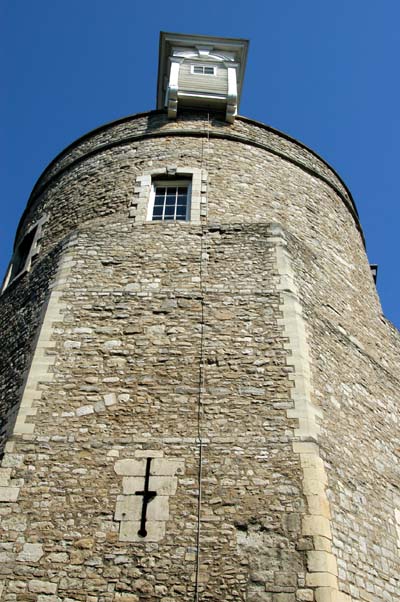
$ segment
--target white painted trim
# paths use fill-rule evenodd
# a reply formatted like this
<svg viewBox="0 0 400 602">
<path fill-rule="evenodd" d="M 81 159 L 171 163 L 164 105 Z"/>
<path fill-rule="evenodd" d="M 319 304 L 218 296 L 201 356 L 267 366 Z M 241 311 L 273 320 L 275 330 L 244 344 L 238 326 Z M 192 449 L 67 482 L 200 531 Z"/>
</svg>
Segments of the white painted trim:
<svg viewBox="0 0 400 602">
<path fill-rule="evenodd" d="M 166 105 L 168 109 L 168 118 L 175 118 L 177 113 L 178 93 L 178 87 L 179 73 L 180 65 L 181 61 L 171 59 L 169 81 L 166 94 Z"/>
<path fill-rule="evenodd" d="M 230 66 L 228 63 L 227 67 L 228 77 L 228 87 L 227 100 L 226 115 L 226 119 L 229 123 L 233 123 L 234 119 L 237 114 L 238 95 L 237 86 L 237 71 L 235 66 Z"/>
</svg>

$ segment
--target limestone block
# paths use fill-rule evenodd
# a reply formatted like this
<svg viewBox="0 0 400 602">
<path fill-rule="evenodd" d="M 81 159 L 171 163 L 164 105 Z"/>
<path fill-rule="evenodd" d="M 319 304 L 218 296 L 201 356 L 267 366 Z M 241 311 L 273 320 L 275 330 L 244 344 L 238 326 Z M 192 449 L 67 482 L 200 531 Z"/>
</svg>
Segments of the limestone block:
<svg viewBox="0 0 400 602">
<path fill-rule="evenodd" d="M 152 460 L 151 469 L 151 474 L 154 475 L 161 476 L 165 475 L 168 476 L 172 476 L 176 474 L 184 474 L 184 460 L 174 460 L 166 458 L 156 458 Z"/>
<path fill-rule="evenodd" d="M 321 572 L 314 573 L 307 573 L 306 578 L 306 586 L 311 587 L 327 587 L 337 589 L 337 577 L 331 573 Z"/>
<path fill-rule="evenodd" d="M 177 478 L 173 477 L 168 477 L 150 476 L 149 483 L 149 487 L 152 491 L 156 491 L 158 495 L 172 495 L 176 492 L 177 486 Z M 144 486 L 144 476 L 140 477 L 127 477 L 123 478 L 123 492 L 125 495 L 134 494 L 138 491 L 142 490 Z"/>
<path fill-rule="evenodd" d="M 330 539 L 320 536 L 314 536 L 313 538 L 313 542 L 315 550 L 325 551 L 330 553 L 332 550 L 332 543 Z"/>
<path fill-rule="evenodd" d="M 330 587 L 318 587 L 315 591 L 315 596 L 316 602 L 351 602 L 351 597 L 343 592 L 339 592 L 337 589 Z"/>
<path fill-rule="evenodd" d="M 317 446 L 315 446 L 316 450 L 316 454 L 310 453 L 301 453 L 300 458 L 301 464 L 303 468 L 314 468 L 321 471 L 321 472 L 325 473 L 325 467 L 322 458 L 318 455 Z M 298 445 L 297 443 L 293 445 Z"/>
<path fill-rule="evenodd" d="M 69 558 L 67 553 L 61 553 L 53 553 L 49 554 L 47 558 L 51 562 L 58 563 L 62 563 L 64 564 L 68 562 Z"/>
<path fill-rule="evenodd" d="M 6 486 L 0 486 L 0 501 L 5 502 L 14 502 L 18 499 L 19 491 L 20 493 L 20 488 L 16 487 Z"/>
<path fill-rule="evenodd" d="M 146 460 L 125 459 L 121 459 L 115 463 L 114 468 L 116 474 L 125 476 L 144 476 L 146 469 Z"/>
<path fill-rule="evenodd" d="M 17 561 L 22 562 L 38 562 L 43 555 L 43 548 L 42 544 L 38 543 L 25 543 L 22 550 L 17 557 Z"/>
<path fill-rule="evenodd" d="M 329 539 L 332 539 L 330 524 L 329 520 L 327 518 L 320 516 L 304 516 L 302 524 L 302 535 L 320 535 Z"/>
<path fill-rule="evenodd" d="M 155 450 L 153 449 L 149 450 L 143 449 L 145 450 L 136 450 L 134 455 L 138 458 L 149 458 L 147 457 L 155 458 L 159 458 L 163 457 L 164 453 L 163 450 Z M 152 462 L 154 465 L 154 460 Z"/>
<path fill-rule="evenodd" d="M 314 591 L 310 589 L 298 589 L 296 595 L 296 600 L 300 602 L 314 602 Z"/>
<path fill-rule="evenodd" d="M 115 516 L 115 520 L 122 521 L 140 521 L 143 504 L 143 497 L 134 495 L 122 495 L 117 497 Z M 153 520 L 166 521 L 169 517 L 169 503 L 168 496 L 157 495 L 148 503 L 146 515 L 148 520 Z"/>
<path fill-rule="evenodd" d="M 325 494 L 321 495 L 307 495 L 308 512 L 312 515 L 320 515 L 330 519 L 331 515 L 329 502 Z"/>
<path fill-rule="evenodd" d="M 9 467 L 21 467 L 23 463 L 23 456 L 18 454 L 6 453 L 2 461 L 2 467 L 6 468 Z"/>
<path fill-rule="evenodd" d="M 309 551 L 307 554 L 308 567 L 311 572 L 327 572 L 337 576 L 337 565 L 335 556 L 333 554 L 323 551 Z"/>
<path fill-rule="evenodd" d="M 32 434 L 34 431 L 34 424 L 26 423 L 25 420 L 25 416 L 20 417 L 22 418 L 18 417 L 14 426 L 13 433 L 16 434 Z"/>
<path fill-rule="evenodd" d="M 141 542 L 145 541 L 148 542 L 153 542 L 161 540 L 165 534 L 165 521 L 152 521 L 148 520 L 146 523 L 147 534 L 145 538 L 137 534 L 140 528 L 140 521 L 122 521 L 120 524 L 120 530 L 119 537 L 120 541 Z"/>
<path fill-rule="evenodd" d="M 107 406 L 115 405 L 117 402 L 116 396 L 115 393 L 112 393 L 104 395 L 104 404 Z"/>
<path fill-rule="evenodd" d="M 327 475 L 325 469 L 323 465 L 316 465 L 318 466 L 307 467 L 303 467 L 304 482 L 305 484 L 310 481 L 314 481 L 316 480 L 326 485 L 327 483 Z"/>
<path fill-rule="evenodd" d="M 82 406 L 78 408 L 77 408 L 75 412 L 77 416 L 82 416 L 89 415 L 93 413 L 94 413 L 94 409 L 92 405 L 85 405 L 87 406 Z"/>
<path fill-rule="evenodd" d="M 11 468 L 0 468 L 0 487 L 5 487 L 9 485 L 9 482 L 11 474 Z"/>
<path fill-rule="evenodd" d="M 308 471 L 308 469 L 304 470 L 303 490 L 306 496 L 321 496 L 324 494 L 326 485 L 324 480 L 318 478 L 318 475 L 315 474 L 313 470 Z"/>
<path fill-rule="evenodd" d="M 31 580 L 28 584 L 29 591 L 37 593 L 54 594 L 57 590 L 57 584 L 55 583 L 45 581 L 35 580 Z"/>
</svg>

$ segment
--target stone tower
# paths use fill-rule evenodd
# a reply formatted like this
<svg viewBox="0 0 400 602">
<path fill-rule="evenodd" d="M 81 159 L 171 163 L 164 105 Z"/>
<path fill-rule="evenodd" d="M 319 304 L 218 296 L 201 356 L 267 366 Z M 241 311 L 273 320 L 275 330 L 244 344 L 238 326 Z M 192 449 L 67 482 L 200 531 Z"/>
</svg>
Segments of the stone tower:
<svg viewBox="0 0 400 602">
<path fill-rule="evenodd" d="M 391 602 L 399 600 L 400 505 L 398 467 L 399 332 L 383 317 L 367 258 L 356 209 L 346 185 L 329 165 L 304 145 L 264 124 L 236 115 L 248 45 L 242 40 L 162 34 L 157 110 L 124 118 L 101 127 L 74 142 L 49 165 L 34 188 L 16 235 L 15 250 L 1 295 L 1 403 L 4 451 L 0 473 L 0 600 L 11 602 L 237 602 Z"/>
</svg>

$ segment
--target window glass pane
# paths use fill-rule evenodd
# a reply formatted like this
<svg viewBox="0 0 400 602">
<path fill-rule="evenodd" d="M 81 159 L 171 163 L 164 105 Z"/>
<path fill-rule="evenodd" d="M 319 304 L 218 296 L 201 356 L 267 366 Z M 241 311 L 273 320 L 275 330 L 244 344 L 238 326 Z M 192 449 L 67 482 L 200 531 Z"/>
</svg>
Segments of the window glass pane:
<svg viewBox="0 0 400 602">
<path fill-rule="evenodd" d="M 193 72 L 198 74 L 199 73 L 203 73 L 203 69 L 202 66 L 193 66 Z"/>
<path fill-rule="evenodd" d="M 204 73 L 207 74 L 214 74 L 214 68 L 212 67 L 205 67 L 204 69 Z"/>
<path fill-rule="evenodd" d="M 156 216 L 162 216 L 163 208 L 163 206 L 154 206 L 153 213 L 153 217 Z"/>
<path fill-rule="evenodd" d="M 166 205 L 169 206 L 174 206 L 176 201 L 176 196 L 174 195 L 170 195 L 166 197 Z"/>
<path fill-rule="evenodd" d="M 154 201 L 151 219 L 155 221 L 176 221 L 174 220 L 185 221 L 188 219 L 188 206 L 190 201 L 189 188 L 187 181 L 178 181 L 171 182 L 169 186 L 167 182 L 160 185 L 154 182 Z M 204 74 L 204 66 L 196 66 L 201 69 Z"/>
<path fill-rule="evenodd" d="M 177 207 L 176 215 L 178 220 L 179 219 L 186 218 L 186 207 Z"/>
</svg>

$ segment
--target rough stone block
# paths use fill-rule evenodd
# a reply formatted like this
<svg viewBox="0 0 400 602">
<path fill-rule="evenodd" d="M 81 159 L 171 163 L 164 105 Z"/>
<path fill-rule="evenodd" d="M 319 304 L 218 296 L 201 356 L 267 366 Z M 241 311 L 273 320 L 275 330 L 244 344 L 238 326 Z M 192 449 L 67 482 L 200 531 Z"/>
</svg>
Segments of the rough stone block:
<svg viewBox="0 0 400 602">
<path fill-rule="evenodd" d="M 296 600 L 299 602 L 314 602 L 314 591 L 310 589 L 298 589 L 296 593 Z"/>
<path fill-rule="evenodd" d="M 11 474 L 11 468 L 0 468 L 0 487 L 7 487 L 9 484 L 9 482 Z"/>
<path fill-rule="evenodd" d="M 57 590 L 57 584 L 55 583 L 45 581 L 35 580 L 31 580 L 28 584 L 29 591 L 36 593 L 54 594 Z"/>
<path fill-rule="evenodd" d="M 295 594 L 289 593 L 274 593 L 272 598 L 273 602 L 295 602 Z"/>
<path fill-rule="evenodd" d="M 11 468 L 16 467 L 21 467 L 23 464 L 23 456 L 18 454 L 8 453 L 6 453 L 2 461 L 2 467 L 6 468 L 9 467 Z"/>
<path fill-rule="evenodd" d="M 94 409 L 92 405 L 85 405 L 87 406 L 82 406 L 78 408 L 77 408 L 75 412 L 77 416 L 84 416 L 89 415 L 94 413 Z"/>
<path fill-rule="evenodd" d="M 17 556 L 17 561 L 22 562 L 36 562 L 40 560 L 43 555 L 43 547 L 41 543 L 25 543 L 21 552 Z"/>
<path fill-rule="evenodd" d="M 0 501 L 3 502 L 15 502 L 18 498 L 20 490 L 20 488 L 18 487 L 4 486 L 0 486 Z"/>
</svg>

